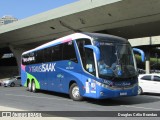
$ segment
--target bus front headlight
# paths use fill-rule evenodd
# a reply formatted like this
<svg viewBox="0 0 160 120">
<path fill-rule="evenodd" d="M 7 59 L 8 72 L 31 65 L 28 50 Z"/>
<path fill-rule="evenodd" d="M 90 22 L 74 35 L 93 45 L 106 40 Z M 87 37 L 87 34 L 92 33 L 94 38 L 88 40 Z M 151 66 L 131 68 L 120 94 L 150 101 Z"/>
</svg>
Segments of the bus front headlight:
<svg viewBox="0 0 160 120">
<path fill-rule="evenodd" d="M 97 81 L 96 80 L 96 84 L 101 87 L 105 88 L 109 88 L 109 86 L 103 83 L 101 83 Z"/>
</svg>

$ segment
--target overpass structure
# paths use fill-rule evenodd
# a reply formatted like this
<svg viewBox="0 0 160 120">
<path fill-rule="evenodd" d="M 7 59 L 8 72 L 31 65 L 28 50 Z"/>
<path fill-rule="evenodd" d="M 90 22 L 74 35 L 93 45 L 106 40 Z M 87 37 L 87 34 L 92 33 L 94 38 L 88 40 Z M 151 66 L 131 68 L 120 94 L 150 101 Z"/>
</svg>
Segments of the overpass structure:
<svg viewBox="0 0 160 120">
<path fill-rule="evenodd" d="M 20 66 L 20 57 L 22 52 L 45 42 L 50 41 L 62 36 L 78 31 L 93 32 L 97 32 L 111 34 L 127 38 L 133 38 L 151 36 L 160 34 L 160 18 L 160 0 L 82 0 L 58 8 L 24 19 L 20 20 L 16 22 L 6 25 L 0 27 L 0 48 L 9 47 L 14 54 L 17 60 L 18 65 Z"/>
<path fill-rule="evenodd" d="M 146 69 L 146 73 L 150 73 L 150 62 L 151 50 L 152 48 L 157 49 L 155 48 L 160 49 L 160 36 L 149 36 L 151 37 L 146 37 L 131 39 L 129 39 L 129 41 L 133 48 L 134 47 L 138 47 L 142 48 L 145 52 L 146 56 L 145 54 L 146 58 L 146 63 L 145 65 Z M 156 50 L 156 53 L 154 53 L 156 56 L 154 57 L 157 57 L 157 63 L 158 61 L 158 54 L 157 52 L 159 52 L 159 49 L 158 51 Z M 154 51 L 151 53 L 153 54 Z"/>
</svg>

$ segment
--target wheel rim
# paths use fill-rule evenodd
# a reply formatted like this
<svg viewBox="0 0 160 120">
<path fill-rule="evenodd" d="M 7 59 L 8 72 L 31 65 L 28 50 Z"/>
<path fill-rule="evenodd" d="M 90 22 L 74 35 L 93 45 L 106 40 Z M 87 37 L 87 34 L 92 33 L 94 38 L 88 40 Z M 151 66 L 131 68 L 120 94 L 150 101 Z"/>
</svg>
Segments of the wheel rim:
<svg viewBox="0 0 160 120">
<path fill-rule="evenodd" d="M 141 88 L 139 86 L 138 91 L 139 96 L 141 93 Z"/>
<path fill-rule="evenodd" d="M 79 91 L 79 90 L 78 86 L 75 86 L 72 90 L 72 94 L 74 98 L 78 98 L 80 96 Z"/>
<path fill-rule="evenodd" d="M 28 86 L 30 91 L 31 89 L 31 83 L 29 81 L 29 85 Z"/>
<path fill-rule="evenodd" d="M 32 86 L 32 90 L 35 91 L 35 83 L 33 81 Z"/>
<path fill-rule="evenodd" d="M 14 83 L 11 83 L 11 87 L 15 86 L 14 85 Z"/>
</svg>

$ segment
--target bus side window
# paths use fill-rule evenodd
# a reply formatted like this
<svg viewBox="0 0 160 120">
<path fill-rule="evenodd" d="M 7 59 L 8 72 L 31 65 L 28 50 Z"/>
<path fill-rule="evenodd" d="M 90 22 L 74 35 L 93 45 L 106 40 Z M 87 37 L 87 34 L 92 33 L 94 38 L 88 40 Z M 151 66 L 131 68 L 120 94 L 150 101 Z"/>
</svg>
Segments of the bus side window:
<svg viewBox="0 0 160 120">
<path fill-rule="evenodd" d="M 29 64 L 27 60 L 28 58 L 28 54 L 24 54 L 26 55 L 22 55 L 22 64 L 24 65 L 28 65 Z"/>
<path fill-rule="evenodd" d="M 44 51 L 43 50 L 39 50 L 38 52 L 37 50 L 35 57 L 36 55 L 35 59 L 36 57 L 36 63 L 43 63 L 44 61 L 44 54 L 43 56 Z"/>
<path fill-rule="evenodd" d="M 74 45 L 72 41 L 68 42 L 63 44 L 63 60 L 70 60 L 77 63 L 78 62 L 75 50 Z"/>
<path fill-rule="evenodd" d="M 84 69 L 86 66 L 86 61 L 85 54 L 85 50 L 84 45 L 91 45 L 91 41 L 88 39 L 80 39 L 76 40 L 77 44 L 80 54 L 83 65 Z"/>
<path fill-rule="evenodd" d="M 86 63 L 85 67 L 86 71 L 88 71 L 90 73 L 95 75 L 95 66 L 94 61 L 93 50 L 86 48 L 85 49 L 85 61 L 86 61 L 85 65 Z"/>
<path fill-rule="evenodd" d="M 52 51 L 52 48 L 51 47 L 49 48 L 44 49 L 44 56 L 45 62 L 51 62 L 52 61 L 51 57 L 52 59 L 52 53 L 51 55 Z"/>
<path fill-rule="evenodd" d="M 30 54 L 29 52 L 29 59 L 30 57 L 29 64 L 34 64 L 35 62 L 35 52 L 31 52 Z"/>
<path fill-rule="evenodd" d="M 58 61 L 62 60 L 62 45 L 60 43 L 59 45 L 53 46 L 52 49 L 51 53 L 52 59 L 51 57 L 52 61 Z"/>
<path fill-rule="evenodd" d="M 84 48 L 84 45 L 91 45 L 91 41 L 88 39 L 78 39 L 77 41 L 76 39 L 77 45 L 79 49 L 80 54 L 83 66 L 84 69 L 90 73 L 94 75 L 95 75 L 95 67 L 93 54 L 93 50 Z"/>
</svg>

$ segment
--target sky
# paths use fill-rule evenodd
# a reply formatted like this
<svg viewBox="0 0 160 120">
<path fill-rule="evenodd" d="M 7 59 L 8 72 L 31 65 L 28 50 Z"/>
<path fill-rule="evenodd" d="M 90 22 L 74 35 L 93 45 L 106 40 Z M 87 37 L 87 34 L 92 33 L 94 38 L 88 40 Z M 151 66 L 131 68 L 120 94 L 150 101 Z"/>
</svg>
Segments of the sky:
<svg viewBox="0 0 160 120">
<path fill-rule="evenodd" d="M 5 15 L 10 15 L 18 19 L 23 19 L 31 16 L 34 15 L 50 10 L 64 5 L 67 4 L 78 1 L 79 0 L 0 0 L 0 18 L 4 16 Z"/>
</svg>

